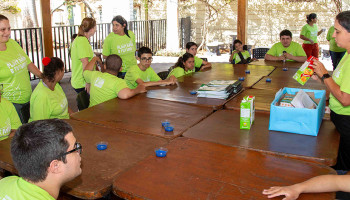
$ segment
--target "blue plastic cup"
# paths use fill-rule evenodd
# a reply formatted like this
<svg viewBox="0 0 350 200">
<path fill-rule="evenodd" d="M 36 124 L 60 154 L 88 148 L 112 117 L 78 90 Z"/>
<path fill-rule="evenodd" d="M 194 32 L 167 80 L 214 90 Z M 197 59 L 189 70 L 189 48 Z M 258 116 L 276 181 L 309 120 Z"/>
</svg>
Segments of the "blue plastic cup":
<svg viewBox="0 0 350 200">
<path fill-rule="evenodd" d="M 161 147 L 157 148 L 156 147 L 155 152 L 157 157 L 165 157 L 168 151 L 167 148 Z"/>
<path fill-rule="evenodd" d="M 108 143 L 103 141 L 100 142 L 96 144 L 96 148 L 99 150 L 103 150 L 107 149 L 108 145 Z"/>
</svg>

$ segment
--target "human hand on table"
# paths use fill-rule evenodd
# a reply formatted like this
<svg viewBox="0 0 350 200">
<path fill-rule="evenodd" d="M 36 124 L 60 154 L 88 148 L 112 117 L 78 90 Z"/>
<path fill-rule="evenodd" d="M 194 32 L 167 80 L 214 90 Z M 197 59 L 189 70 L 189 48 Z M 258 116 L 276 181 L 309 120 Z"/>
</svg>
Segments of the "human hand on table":
<svg viewBox="0 0 350 200">
<path fill-rule="evenodd" d="M 278 187 L 272 187 L 268 189 L 263 190 L 263 194 L 266 195 L 267 195 L 268 198 L 273 198 L 279 196 L 284 196 L 286 197 L 281 200 L 294 200 L 298 198 L 301 192 L 298 189 L 297 185 L 290 185 L 292 186 Z"/>
</svg>

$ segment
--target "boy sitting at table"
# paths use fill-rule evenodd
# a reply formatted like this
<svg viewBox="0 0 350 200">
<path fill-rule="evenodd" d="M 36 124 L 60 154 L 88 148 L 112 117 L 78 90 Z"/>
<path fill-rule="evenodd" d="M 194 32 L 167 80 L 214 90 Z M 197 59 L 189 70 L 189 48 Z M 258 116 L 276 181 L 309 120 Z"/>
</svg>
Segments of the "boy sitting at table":
<svg viewBox="0 0 350 200">
<path fill-rule="evenodd" d="M 165 80 L 161 80 L 161 79 L 151 67 L 150 68 L 153 58 L 152 59 L 153 54 L 150 48 L 145 47 L 141 47 L 138 51 L 138 55 L 137 59 L 139 62 L 139 64 L 131 66 L 128 70 L 125 77 L 126 82 L 128 87 L 132 89 L 136 88 L 138 85 L 142 84 L 146 86 L 146 87 L 150 86 L 167 85 L 173 85 L 177 82 L 175 76 L 171 76 Z"/>
<path fill-rule="evenodd" d="M 127 99 L 132 97 L 137 94 L 141 93 L 146 92 L 145 86 L 141 84 L 136 87 L 132 89 L 128 88 L 126 82 L 122 79 L 117 77 L 117 73 L 121 71 L 122 61 L 118 55 L 112 54 L 107 57 L 104 65 L 102 65 L 100 58 L 96 57 L 93 58 L 94 60 L 88 64 L 83 73 L 84 78 L 87 83 L 91 83 L 90 90 L 90 102 L 89 107 L 96 105 L 109 100 L 117 97 L 121 99 Z M 96 62 L 100 63 L 100 66 L 103 66 L 105 72 L 93 71 L 93 67 Z"/>
</svg>

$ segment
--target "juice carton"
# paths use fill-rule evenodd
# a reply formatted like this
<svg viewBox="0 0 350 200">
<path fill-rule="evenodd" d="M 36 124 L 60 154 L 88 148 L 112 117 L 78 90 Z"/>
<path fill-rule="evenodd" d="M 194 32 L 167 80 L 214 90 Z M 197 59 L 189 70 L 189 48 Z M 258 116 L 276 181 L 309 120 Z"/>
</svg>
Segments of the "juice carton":
<svg viewBox="0 0 350 200">
<path fill-rule="evenodd" d="M 240 106 L 240 129 L 250 129 L 252 124 L 254 120 L 255 112 L 255 108 L 254 103 L 255 97 L 253 96 L 245 96 L 242 100 Z"/>
<path fill-rule="evenodd" d="M 299 69 L 294 75 L 293 78 L 298 81 L 301 85 L 304 85 L 313 74 L 314 72 L 314 68 L 312 67 L 313 63 L 313 59 L 317 59 L 316 57 L 310 56 Z"/>
</svg>

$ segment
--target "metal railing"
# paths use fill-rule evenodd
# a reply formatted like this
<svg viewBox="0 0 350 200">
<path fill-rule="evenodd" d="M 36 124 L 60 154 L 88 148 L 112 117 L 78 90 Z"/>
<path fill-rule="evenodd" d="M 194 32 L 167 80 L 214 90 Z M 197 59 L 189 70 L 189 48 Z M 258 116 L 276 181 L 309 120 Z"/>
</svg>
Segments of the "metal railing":
<svg viewBox="0 0 350 200">
<path fill-rule="evenodd" d="M 129 30 L 133 31 L 135 35 L 136 45 L 137 49 L 143 46 L 147 46 L 154 52 L 166 48 L 166 19 L 160 20 L 136 21 L 129 21 L 128 26 Z M 11 38 L 18 42 L 35 65 L 42 71 L 42 65 L 41 61 L 43 57 L 43 40 L 41 28 L 28 28 L 24 29 L 11 29 Z M 71 38 L 73 34 L 78 33 L 78 24 L 73 26 L 56 26 L 52 27 L 54 57 L 60 57 L 65 64 L 65 72 L 71 72 L 71 62 L 69 50 L 71 45 Z M 103 41 L 113 29 L 111 23 L 104 23 L 102 24 L 97 24 L 96 31 L 90 42 L 93 49 L 102 49 Z M 189 35 L 185 38 L 189 38 L 190 31 L 182 25 L 184 20 L 180 19 L 181 27 L 179 31 L 180 37 L 180 43 L 183 48 L 184 45 L 183 34 Z M 29 74 L 32 80 L 37 78 L 33 74 Z"/>
</svg>

